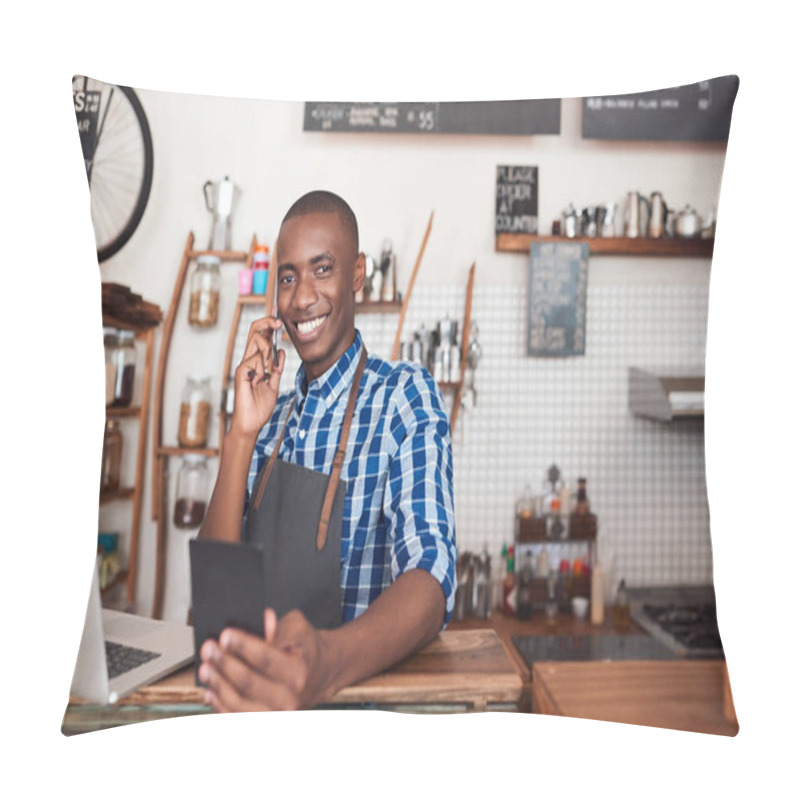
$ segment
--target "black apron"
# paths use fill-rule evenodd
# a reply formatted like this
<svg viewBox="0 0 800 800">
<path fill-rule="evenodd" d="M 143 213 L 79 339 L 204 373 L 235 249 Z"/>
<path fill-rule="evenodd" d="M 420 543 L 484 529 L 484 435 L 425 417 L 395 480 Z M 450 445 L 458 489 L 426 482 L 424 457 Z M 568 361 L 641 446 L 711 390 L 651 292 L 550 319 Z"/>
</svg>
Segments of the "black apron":
<svg viewBox="0 0 800 800">
<path fill-rule="evenodd" d="M 366 349 L 362 347 L 361 357 L 354 377 L 331 473 L 327 475 L 277 458 L 294 404 L 293 400 L 281 433 L 270 458 L 256 476 L 245 529 L 247 541 L 260 544 L 264 551 L 267 606 L 274 608 L 279 618 L 292 609 L 299 609 L 314 627 L 321 629 L 337 628 L 342 624 L 341 562 L 341 530 L 346 484 L 340 477 L 359 388 L 367 357 Z"/>
</svg>

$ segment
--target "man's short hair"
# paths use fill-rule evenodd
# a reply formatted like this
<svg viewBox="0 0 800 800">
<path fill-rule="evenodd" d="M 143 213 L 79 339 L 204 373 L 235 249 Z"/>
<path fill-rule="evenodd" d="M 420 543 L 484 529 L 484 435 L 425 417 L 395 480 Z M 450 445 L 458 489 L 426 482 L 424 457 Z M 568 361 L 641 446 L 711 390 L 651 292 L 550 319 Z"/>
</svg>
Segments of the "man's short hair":
<svg viewBox="0 0 800 800">
<path fill-rule="evenodd" d="M 355 215 L 350 206 L 339 196 L 331 192 L 323 190 L 314 190 L 304 195 L 294 202 L 287 212 L 283 219 L 282 224 L 293 217 L 314 213 L 337 213 L 346 233 L 353 243 L 355 253 L 359 253 L 359 244 L 358 227 Z"/>
</svg>

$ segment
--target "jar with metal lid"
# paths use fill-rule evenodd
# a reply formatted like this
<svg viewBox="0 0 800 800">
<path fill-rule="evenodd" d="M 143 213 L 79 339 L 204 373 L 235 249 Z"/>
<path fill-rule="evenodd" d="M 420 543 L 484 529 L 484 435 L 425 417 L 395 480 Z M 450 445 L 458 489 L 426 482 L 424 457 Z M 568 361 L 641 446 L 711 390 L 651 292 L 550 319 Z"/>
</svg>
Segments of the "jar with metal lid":
<svg viewBox="0 0 800 800">
<path fill-rule="evenodd" d="M 182 465 L 178 473 L 176 499 L 173 521 L 177 528 L 196 528 L 200 526 L 203 520 L 206 508 L 209 476 L 205 456 L 191 454 L 184 456 Z"/>
<path fill-rule="evenodd" d="M 181 396 L 180 417 L 178 439 L 180 446 L 197 448 L 204 447 L 208 439 L 211 414 L 211 399 L 210 378 L 188 377 Z"/>
<path fill-rule="evenodd" d="M 190 283 L 190 295 L 189 324 L 199 327 L 212 327 L 216 324 L 218 316 L 221 280 L 220 275 L 220 259 L 215 256 L 200 256 L 197 260 L 197 265 L 192 275 Z"/>
<path fill-rule="evenodd" d="M 123 330 L 118 333 L 118 343 L 114 357 L 116 365 L 113 407 L 129 407 L 132 403 L 136 361 L 136 351 L 133 331 Z"/>
<path fill-rule="evenodd" d="M 118 346 L 118 338 L 116 329 L 109 327 L 103 327 L 104 343 L 105 365 L 105 401 L 106 407 L 113 405 L 115 397 L 116 373 L 117 369 L 116 364 L 116 350 Z"/>
<path fill-rule="evenodd" d="M 100 485 L 101 491 L 109 492 L 118 491 L 120 484 L 121 462 L 123 441 L 118 421 L 112 419 L 107 421 L 104 435 L 101 468 L 101 480 Z"/>
</svg>

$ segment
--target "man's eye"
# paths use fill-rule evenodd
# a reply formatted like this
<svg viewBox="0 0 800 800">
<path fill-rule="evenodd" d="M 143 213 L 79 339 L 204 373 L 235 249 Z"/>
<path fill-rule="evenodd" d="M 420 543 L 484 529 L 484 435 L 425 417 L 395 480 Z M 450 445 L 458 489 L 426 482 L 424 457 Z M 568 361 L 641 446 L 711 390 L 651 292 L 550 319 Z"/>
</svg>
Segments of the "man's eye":
<svg viewBox="0 0 800 800">
<path fill-rule="evenodd" d="M 279 284 L 285 285 L 293 281 L 294 276 L 290 275 L 285 275 L 279 278 Z"/>
<path fill-rule="evenodd" d="M 332 265 L 325 264 L 317 266 L 316 275 L 324 274 L 331 271 L 332 267 L 330 266 Z"/>
</svg>

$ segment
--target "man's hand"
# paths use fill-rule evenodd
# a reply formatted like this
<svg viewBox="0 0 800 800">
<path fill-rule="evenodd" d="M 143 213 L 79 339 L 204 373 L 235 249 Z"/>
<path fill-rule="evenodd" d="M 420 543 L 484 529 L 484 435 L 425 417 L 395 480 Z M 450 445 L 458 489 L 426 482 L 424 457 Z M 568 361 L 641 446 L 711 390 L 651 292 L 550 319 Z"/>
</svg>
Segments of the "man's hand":
<svg viewBox="0 0 800 800">
<path fill-rule="evenodd" d="M 261 638 L 236 629 L 224 629 L 218 643 L 208 640 L 201 647 L 200 679 L 209 686 L 205 701 L 218 711 L 248 711 L 311 708 L 332 698 L 339 689 L 356 683 L 389 668 L 435 638 L 441 627 L 445 612 L 445 598 L 437 581 L 426 571 L 415 569 L 400 576 L 356 619 L 335 630 L 315 630 L 300 611 L 290 611 L 278 622 L 274 610 L 268 608 L 264 614 L 265 637 Z"/>
<path fill-rule="evenodd" d="M 291 611 L 278 622 L 274 610 L 268 609 L 264 612 L 265 634 L 264 639 L 230 627 L 222 632 L 218 643 L 211 640 L 205 642 L 201 650 L 200 679 L 209 685 L 205 700 L 217 711 L 293 710 L 312 707 L 329 698 L 333 693 L 330 687 L 331 670 L 326 660 L 327 650 L 324 633 L 314 629 L 300 611 Z"/>
<path fill-rule="evenodd" d="M 276 317 L 263 317 L 253 322 L 250 329 L 243 357 L 234 374 L 235 393 L 234 408 L 230 429 L 249 436 L 255 436 L 271 417 L 278 395 L 280 381 L 285 361 L 285 352 L 281 350 L 273 354 L 273 341 L 282 324 Z"/>
</svg>

